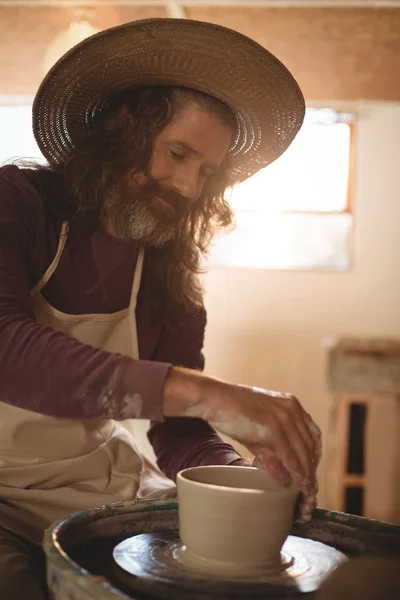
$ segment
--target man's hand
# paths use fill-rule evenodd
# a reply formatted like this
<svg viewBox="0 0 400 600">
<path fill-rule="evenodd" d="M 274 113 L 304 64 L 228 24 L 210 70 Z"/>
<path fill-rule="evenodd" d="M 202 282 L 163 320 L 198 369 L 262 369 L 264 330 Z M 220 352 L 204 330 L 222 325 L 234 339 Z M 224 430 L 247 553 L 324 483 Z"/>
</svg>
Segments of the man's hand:
<svg viewBox="0 0 400 600">
<path fill-rule="evenodd" d="M 279 461 L 272 456 L 268 456 L 268 451 L 262 449 L 263 460 L 260 455 L 255 457 L 254 462 L 242 457 L 230 463 L 229 466 L 255 467 L 265 469 L 271 477 L 280 483 L 284 488 L 292 483 L 292 479 L 288 473 L 283 467 Z M 316 497 L 318 490 L 317 482 L 315 480 L 315 486 L 308 495 L 300 493 L 295 513 L 295 520 L 301 523 L 306 523 L 311 520 L 312 512 L 316 506 Z"/>
<path fill-rule="evenodd" d="M 307 501 L 308 513 L 313 505 L 316 486 L 316 471 L 321 455 L 321 442 L 320 431 L 310 416 L 293 395 L 256 388 L 232 384 L 189 370 L 173 367 L 167 379 L 164 391 L 164 416 L 191 417 L 199 417 L 210 423 L 212 427 L 245 445 L 258 458 L 258 466 L 262 465 L 282 486 L 295 479 Z"/>
</svg>

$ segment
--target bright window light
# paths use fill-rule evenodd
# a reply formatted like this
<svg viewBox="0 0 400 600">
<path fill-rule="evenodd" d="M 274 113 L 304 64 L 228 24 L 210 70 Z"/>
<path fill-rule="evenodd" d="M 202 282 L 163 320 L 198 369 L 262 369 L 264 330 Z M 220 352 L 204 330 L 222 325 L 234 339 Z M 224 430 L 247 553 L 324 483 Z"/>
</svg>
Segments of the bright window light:
<svg viewBox="0 0 400 600">
<path fill-rule="evenodd" d="M 45 161 L 37 145 L 33 135 L 32 126 L 32 109 L 30 105 L 25 105 L 21 106 L 15 105 L 0 105 L 0 165 L 19 158 L 26 159 L 31 159 Z"/>
<path fill-rule="evenodd" d="M 235 212 L 237 227 L 232 233 L 220 235 L 216 238 L 208 265 L 221 266 L 288 269 L 305 268 L 347 269 L 349 265 L 349 237 L 351 230 L 352 218 L 348 211 L 352 124 L 354 120 L 354 115 L 326 109 L 308 109 L 304 125 L 288 150 L 278 160 L 226 193 Z"/>
<path fill-rule="evenodd" d="M 328 125 L 313 124 L 304 126 L 285 154 L 272 164 L 238 186 L 232 192 L 231 203 L 234 210 L 280 211 L 304 211 L 333 212 L 346 210 L 349 168 L 350 134 L 351 130 L 349 124 L 339 123 Z"/>
</svg>

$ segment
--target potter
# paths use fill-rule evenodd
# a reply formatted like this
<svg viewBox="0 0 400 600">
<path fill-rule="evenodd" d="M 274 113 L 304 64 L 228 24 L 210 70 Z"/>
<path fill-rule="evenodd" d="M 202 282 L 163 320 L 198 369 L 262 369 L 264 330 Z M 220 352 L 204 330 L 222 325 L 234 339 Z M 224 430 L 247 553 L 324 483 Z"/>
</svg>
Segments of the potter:
<svg viewBox="0 0 400 600">
<path fill-rule="evenodd" d="M 127 23 L 89 38 L 63 56 L 41 83 L 33 105 L 33 132 L 48 165 L 5 165 L 0 171 L 0 598 L 43 600 L 47 595 L 41 545 L 45 528 L 53 521 L 79 510 L 109 503 L 175 495 L 176 473 L 194 466 L 244 464 L 242 457 L 216 434 L 215 426 L 254 451 L 263 467 L 282 485 L 292 479 L 303 492 L 301 518 L 308 519 L 315 500 L 316 470 L 320 453 L 320 433 L 297 398 L 292 395 L 220 380 L 202 373 L 206 314 L 198 273 L 214 233 L 232 223 L 233 214 L 224 191 L 274 161 L 288 148 L 302 125 L 305 109 L 303 95 L 289 71 L 265 49 L 239 33 L 207 23 L 189 20 L 157 19 Z M 148 436 L 156 456 L 157 465 L 144 456 L 133 434 L 120 423 L 134 418 L 152 421 Z"/>
</svg>

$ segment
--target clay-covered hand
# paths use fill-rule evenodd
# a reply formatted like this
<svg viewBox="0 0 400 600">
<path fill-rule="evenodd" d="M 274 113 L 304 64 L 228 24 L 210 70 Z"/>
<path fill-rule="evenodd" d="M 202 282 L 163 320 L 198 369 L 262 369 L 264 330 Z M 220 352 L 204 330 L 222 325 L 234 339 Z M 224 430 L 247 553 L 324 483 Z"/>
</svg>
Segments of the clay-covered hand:
<svg viewBox="0 0 400 600">
<path fill-rule="evenodd" d="M 284 487 L 288 487 L 292 482 L 292 477 L 282 465 L 279 460 L 274 457 L 268 450 L 262 448 L 252 447 L 253 452 L 259 452 L 252 461 L 243 457 L 229 463 L 230 466 L 255 467 L 265 469 L 278 483 Z M 295 516 L 295 520 L 301 523 L 307 523 L 311 520 L 312 512 L 316 506 L 316 498 L 318 490 L 317 480 L 314 485 L 307 495 L 302 492 L 299 495 L 299 499 L 296 506 Z"/>
<path fill-rule="evenodd" d="M 256 455 L 252 466 L 265 469 L 278 483 L 284 487 L 289 487 L 293 481 L 291 476 L 288 471 L 284 468 L 282 464 L 268 449 L 253 446 L 252 450 Z M 299 500 L 296 507 L 295 520 L 301 523 L 306 523 L 310 521 L 312 516 L 312 512 L 316 506 L 316 498 L 318 490 L 318 486 L 316 477 L 315 475 L 312 483 L 309 487 L 303 488 L 299 496 Z"/>
<path fill-rule="evenodd" d="M 321 454 L 321 439 L 320 430 L 295 396 L 269 390 L 233 384 L 189 370 L 173 368 L 165 386 L 164 416 L 198 417 L 208 421 L 211 426 L 248 447 L 251 452 L 256 455 L 267 470 L 278 481 L 284 486 L 289 477 L 297 482 L 304 496 L 309 513 L 314 502 L 316 483 L 316 472 Z"/>
<path fill-rule="evenodd" d="M 208 419 L 213 427 L 246 445 L 253 454 L 258 457 L 258 466 L 263 465 L 274 479 L 282 485 L 288 485 L 292 478 L 296 480 L 310 507 L 316 486 L 316 471 L 321 455 L 321 436 L 318 428 L 296 398 L 292 395 L 241 386 L 229 386 L 226 391 L 229 395 L 221 408 L 210 412 Z"/>
</svg>

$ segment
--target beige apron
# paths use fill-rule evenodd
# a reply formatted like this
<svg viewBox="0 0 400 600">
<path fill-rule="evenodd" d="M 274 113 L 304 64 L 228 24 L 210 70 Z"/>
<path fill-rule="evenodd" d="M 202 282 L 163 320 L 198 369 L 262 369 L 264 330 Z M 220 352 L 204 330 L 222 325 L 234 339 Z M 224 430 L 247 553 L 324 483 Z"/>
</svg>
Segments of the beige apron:
<svg viewBox="0 0 400 600">
<path fill-rule="evenodd" d="M 81 420 L 49 417 L 0 402 L 0 524 L 34 541 L 40 542 L 44 530 L 51 522 L 73 512 L 106 503 L 134 500 L 138 497 L 162 497 L 175 495 L 175 485 L 159 471 L 156 466 L 141 454 L 133 437 L 128 431 L 129 421 L 124 427 L 110 419 L 100 418 Z M 41 292 L 58 265 L 67 240 L 68 231 L 65 223 L 62 228 L 57 254 L 43 277 L 31 292 L 36 321 L 82 342 L 107 351 L 127 355 L 133 358 L 139 358 L 135 311 L 145 252 L 140 249 L 134 274 L 131 298 L 129 307 L 116 313 L 73 315 L 62 313 L 47 302 Z M 46 372 L 43 372 L 43 386 L 46 386 Z"/>
</svg>

